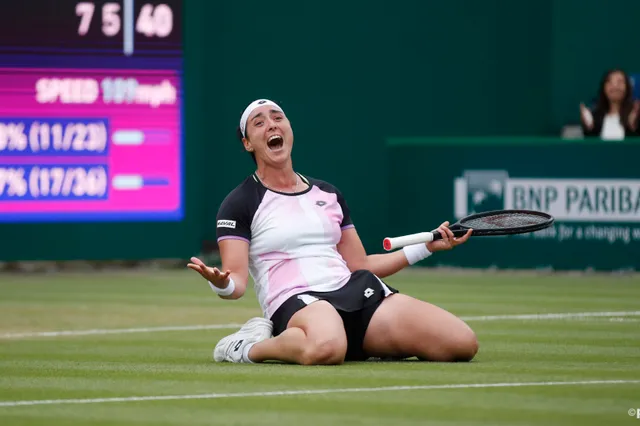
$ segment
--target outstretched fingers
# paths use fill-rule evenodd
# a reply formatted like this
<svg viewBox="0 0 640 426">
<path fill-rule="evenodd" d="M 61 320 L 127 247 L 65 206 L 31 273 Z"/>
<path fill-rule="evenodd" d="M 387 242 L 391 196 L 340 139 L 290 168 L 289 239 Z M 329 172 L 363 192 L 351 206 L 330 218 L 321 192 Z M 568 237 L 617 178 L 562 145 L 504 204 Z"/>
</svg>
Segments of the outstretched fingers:
<svg viewBox="0 0 640 426">
<path fill-rule="evenodd" d="M 187 267 L 199 273 L 206 279 L 212 282 L 225 282 L 229 276 L 231 271 L 227 270 L 224 272 L 220 271 L 217 267 L 208 267 L 206 264 L 196 257 L 191 257 L 191 262 L 187 264 Z"/>
<path fill-rule="evenodd" d="M 187 267 L 199 273 L 204 276 L 204 274 L 206 274 L 208 270 L 207 266 L 201 260 L 196 257 L 191 257 L 191 263 L 187 263 Z"/>
<path fill-rule="evenodd" d="M 464 236 L 457 238 L 454 239 L 455 243 L 456 246 L 465 242 L 469 239 L 471 235 L 473 230 L 471 229 L 469 229 L 465 234 Z"/>
</svg>

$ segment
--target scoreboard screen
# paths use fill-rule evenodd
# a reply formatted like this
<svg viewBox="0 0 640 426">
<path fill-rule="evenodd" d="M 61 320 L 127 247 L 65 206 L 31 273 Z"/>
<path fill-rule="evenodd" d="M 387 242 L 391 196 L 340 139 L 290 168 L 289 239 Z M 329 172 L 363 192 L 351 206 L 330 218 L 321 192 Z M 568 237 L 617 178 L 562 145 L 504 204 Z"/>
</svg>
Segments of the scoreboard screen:
<svg viewBox="0 0 640 426">
<path fill-rule="evenodd" d="M 3 1 L 0 16 L 0 209 L 0 222 L 111 221 L 149 220 L 165 221 L 182 219 L 183 146 L 182 37 L 182 1 L 119 0 L 115 1 L 40 0 Z"/>
</svg>

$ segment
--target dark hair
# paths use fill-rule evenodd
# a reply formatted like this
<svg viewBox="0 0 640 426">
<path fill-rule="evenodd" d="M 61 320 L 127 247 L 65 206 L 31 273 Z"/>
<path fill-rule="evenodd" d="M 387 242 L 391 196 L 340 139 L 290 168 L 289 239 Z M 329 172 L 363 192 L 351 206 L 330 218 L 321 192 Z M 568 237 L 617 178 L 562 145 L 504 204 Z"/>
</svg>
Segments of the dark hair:
<svg viewBox="0 0 640 426">
<path fill-rule="evenodd" d="M 596 101 L 596 105 L 594 109 L 594 113 L 604 115 L 608 114 L 610 109 L 610 103 L 605 92 L 605 86 L 610 76 L 615 73 L 621 73 L 625 79 L 626 91 L 620 107 L 620 117 L 621 123 L 625 127 L 628 125 L 627 120 L 633 108 L 633 98 L 631 81 L 627 73 L 620 69 L 611 69 L 604 74 L 601 80 L 598 97 Z"/>
<path fill-rule="evenodd" d="M 240 126 L 238 126 L 236 132 L 237 137 L 242 144 L 243 142 L 243 135 Z M 257 161 L 254 152 L 250 152 L 250 154 L 255 164 L 257 164 Z M 247 138 L 248 140 L 248 137 Z M 244 144 L 243 145 L 244 147 Z"/>
</svg>

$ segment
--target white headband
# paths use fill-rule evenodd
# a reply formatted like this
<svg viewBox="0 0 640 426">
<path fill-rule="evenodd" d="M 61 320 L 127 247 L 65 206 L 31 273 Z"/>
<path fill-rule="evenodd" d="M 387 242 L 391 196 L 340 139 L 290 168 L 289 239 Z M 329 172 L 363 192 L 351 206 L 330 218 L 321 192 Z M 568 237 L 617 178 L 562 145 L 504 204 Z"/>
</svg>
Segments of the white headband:
<svg viewBox="0 0 640 426">
<path fill-rule="evenodd" d="M 252 112 L 257 108 L 266 105 L 274 106 L 273 107 L 281 112 L 284 112 L 277 104 L 272 101 L 265 99 L 258 99 L 250 104 L 243 113 L 241 117 L 240 123 L 240 127 L 242 135 L 246 137 L 246 127 L 247 121 Z"/>
</svg>

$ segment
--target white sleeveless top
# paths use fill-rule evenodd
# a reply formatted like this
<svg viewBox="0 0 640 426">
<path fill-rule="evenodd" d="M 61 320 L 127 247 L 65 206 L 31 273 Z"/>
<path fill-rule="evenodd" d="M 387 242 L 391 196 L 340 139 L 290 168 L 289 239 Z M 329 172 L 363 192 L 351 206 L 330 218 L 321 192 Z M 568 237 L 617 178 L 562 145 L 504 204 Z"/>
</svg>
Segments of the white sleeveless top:
<svg viewBox="0 0 640 426">
<path fill-rule="evenodd" d="M 625 137 L 625 132 L 624 128 L 620 122 L 620 118 L 619 114 L 607 114 L 604 118 L 600 137 L 605 140 L 623 140 Z"/>
</svg>

